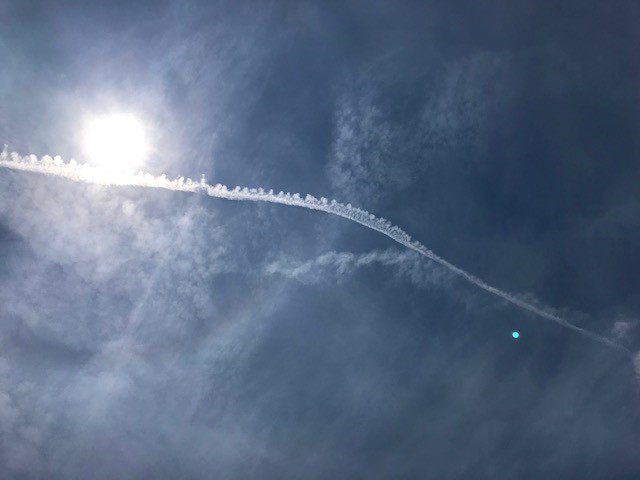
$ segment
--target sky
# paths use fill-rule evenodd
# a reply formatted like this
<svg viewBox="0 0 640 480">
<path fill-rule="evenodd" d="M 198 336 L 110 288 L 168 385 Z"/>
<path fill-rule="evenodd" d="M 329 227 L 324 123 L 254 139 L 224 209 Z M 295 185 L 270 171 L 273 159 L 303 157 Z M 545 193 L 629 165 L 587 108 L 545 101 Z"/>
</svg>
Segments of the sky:
<svg viewBox="0 0 640 480">
<path fill-rule="evenodd" d="M 0 477 L 11 479 L 209 479 L 387 479 L 636 479 L 640 477 L 640 371 L 630 356 L 503 301 L 381 234 L 334 215 L 269 203 L 237 202 L 184 192 L 81 183 L 47 175 L 0 169 Z M 640 136 L 640 29 L 640 6 L 632 1 L 384 1 L 0 0 L 0 143 L 21 155 L 52 156 L 89 163 L 82 133 L 90 119 L 118 111 L 136 116 L 148 131 L 150 150 L 141 169 L 154 175 L 206 177 L 209 182 L 308 194 L 352 204 L 390 220 L 444 259 L 496 287 L 636 353 L 640 350 L 640 250 Z"/>
</svg>

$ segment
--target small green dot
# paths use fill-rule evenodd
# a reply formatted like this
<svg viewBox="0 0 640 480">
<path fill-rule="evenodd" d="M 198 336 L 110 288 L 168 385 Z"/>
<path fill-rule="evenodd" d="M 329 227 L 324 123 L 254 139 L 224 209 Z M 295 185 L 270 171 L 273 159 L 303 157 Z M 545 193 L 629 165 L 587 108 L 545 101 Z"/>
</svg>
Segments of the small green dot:
<svg viewBox="0 0 640 480">
<path fill-rule="evenodd" d="M 518 339 L 520 335 L 518 331 L 513 331 L 512 334 L 511 334 L 514 339 Z"/>
</svg>

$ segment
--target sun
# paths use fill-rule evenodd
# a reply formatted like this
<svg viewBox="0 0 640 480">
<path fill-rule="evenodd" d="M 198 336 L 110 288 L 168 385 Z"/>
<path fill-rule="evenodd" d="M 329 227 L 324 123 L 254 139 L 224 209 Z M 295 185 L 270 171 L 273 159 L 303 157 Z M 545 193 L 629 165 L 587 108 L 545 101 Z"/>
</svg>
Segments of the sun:
<svg viewBox="0 0 640 480">
<path fill-rule="evenodd" d="M 148 153 L 149 148 L 146 131 L 141 121 L 131 114 L 118 113 L 96 117 L 87 122 L 84 132 L 84 146 L 91 163 L 100 168 L 116 171 L 125 171 L 134 170 L 142 165 Z"/>
</svg>

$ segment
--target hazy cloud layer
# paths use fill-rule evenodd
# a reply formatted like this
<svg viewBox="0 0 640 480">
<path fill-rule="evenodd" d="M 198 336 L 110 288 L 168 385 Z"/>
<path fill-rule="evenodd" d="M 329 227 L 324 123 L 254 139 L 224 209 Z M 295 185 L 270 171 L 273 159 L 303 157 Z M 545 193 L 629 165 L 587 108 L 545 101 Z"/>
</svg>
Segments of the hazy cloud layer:
<svg viewBox="0 0 640 480">
<path fill-rule="evenodd" d="M 395 246 L 386 237 L 334 216 L 276 205 L 231 202 L 176 192 L 79 184 L 62 179 L 1 170 L 0 187 L 0 478 L 636 478 L 640 471 L 637 364 L 593 342 L 513 308 L 463 283 L 433 264 Z M 152 127 L 154 151 L 143 170 L 221 182 L 332 197 L 390 219 L 448 260 L 527 301 L 550 305 L 576 324 L 637 349 L 638 286 L 638 179 L 637 6 L 633 3 L 568 2 L 559 7 L 532 2 L 352 2 L 0 2 L 0 142 L 22 153 L 82 159 L 81 126 L 84 119 L 114 107 L 133 111 Z"/>
</svg>

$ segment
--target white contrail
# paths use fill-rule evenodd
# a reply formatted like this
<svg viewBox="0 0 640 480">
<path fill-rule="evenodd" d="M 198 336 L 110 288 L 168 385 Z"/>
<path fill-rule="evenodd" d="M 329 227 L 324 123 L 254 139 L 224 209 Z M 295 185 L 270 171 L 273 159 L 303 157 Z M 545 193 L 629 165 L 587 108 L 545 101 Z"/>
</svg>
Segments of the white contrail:
<svg viewBox="0 0 640 480">
<path fill-rule="evenodd" d="M 554 313 L 520 299 L 512 294 L 496 288 L 435 254 L 420 242 L 414 240 L 403 230 L 383 218 L 377 217 L 369 212 L 322 197 L 318 199 L 310 195 L 302 197 L 298 194 L 268 191 L 261 188 L 246 188 L 237 187 L 230 189 L 221 184 L 211 185 L 205 182 L 204 175 L 200 181 L 195 181 L 181 177 L 175 180 L 169 180 L 165 175 L 155 176 L 141 172 L 135 175 L 119 173 L 80 164 L 73 161 L 66 163 L 59 157 L 44 156 L 41 160 L 33 155 L 23 157 L 14 152 L 9 154 L 5 149 L 0 155 L 0 167 L 61 177 L 76 181 L 104 185 L 135 186 L 205 194 L 212 197 L 242 201 L 268 202 L 321 211 L 340 216 L 386 235 L 395 241 L 441 265 L 478 287 L 540 317 L 545 318 L 612 348 L 631 355 L 628 349 L 602 336 L 575 325 Z"/>
</svg>

